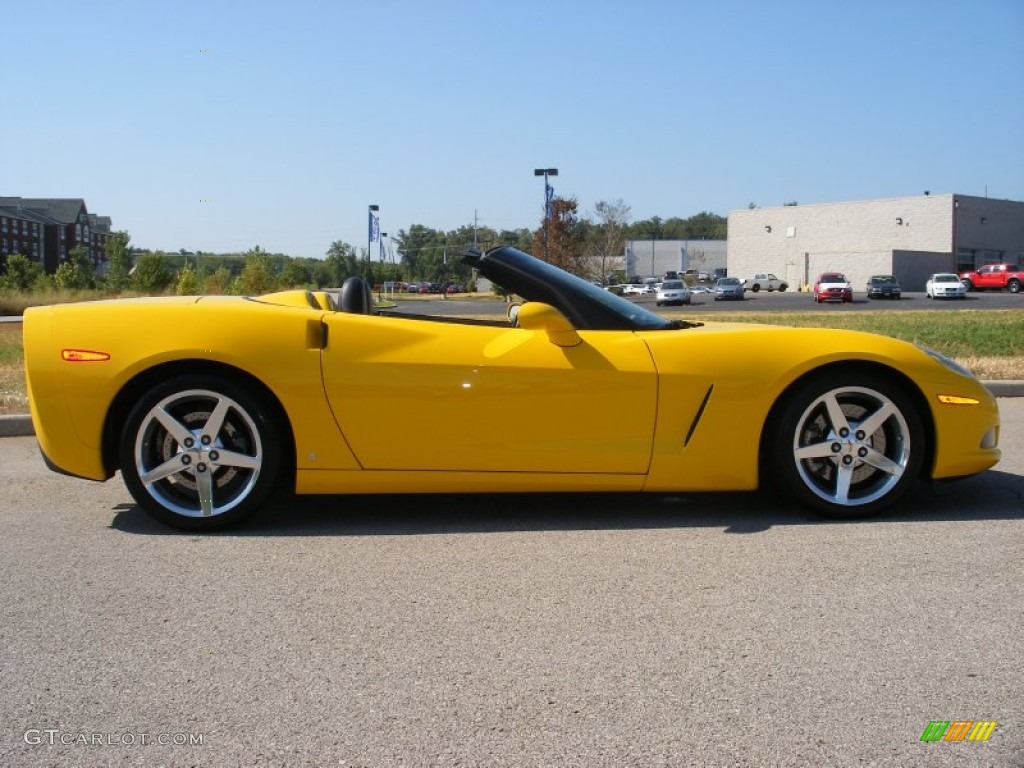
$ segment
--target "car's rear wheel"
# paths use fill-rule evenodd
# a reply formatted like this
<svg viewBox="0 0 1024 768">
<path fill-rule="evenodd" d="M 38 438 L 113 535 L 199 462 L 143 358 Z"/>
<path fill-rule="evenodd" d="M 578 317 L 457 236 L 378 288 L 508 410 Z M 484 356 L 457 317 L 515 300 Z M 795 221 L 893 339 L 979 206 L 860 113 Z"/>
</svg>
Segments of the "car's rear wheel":
<svg viewBox="0 0 1024 768">
<path fill-rule="evenodd" d="M 125 483 L 139 506 L 159 521 L 186 530 L 213 530 L 237 522 L 252 513 L 273 489 L 281 465 L 280 431 L 264 399 L 234 382 L 207 375 L 176 377 L 151 390 L 134 405 L 125 423 L 120 444 L 120 466 Z"/>
<path fill-rule="evenodd" d="M 1007 287 L 1010 293 L 1016 294 L 1020 292 L 1022 286 L 1020 280 L 1012 279 L 1007 283 Z"/>
<path fill-rule="evenodd" d="M 779 412 L 774 436 L 769 444 L 775 477 L 797 499 L 829 516 L 852 517 L 868 515 L 885 509 L 904 495 L 919 475 L 925 455 L 925 438 L 921 418 L 914 403 L 901 386 L 881 375 L 855 376 L 833 373 L 809 382 L 794 393 Z"/>
</svg>

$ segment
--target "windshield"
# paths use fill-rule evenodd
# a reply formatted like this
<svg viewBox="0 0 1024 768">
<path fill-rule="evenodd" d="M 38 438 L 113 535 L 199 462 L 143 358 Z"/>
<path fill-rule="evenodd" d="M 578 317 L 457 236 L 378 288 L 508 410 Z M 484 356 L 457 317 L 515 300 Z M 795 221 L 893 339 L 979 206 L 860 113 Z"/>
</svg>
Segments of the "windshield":
<svg viewBox="0 0 1024 768">
<path fill-rule="evenodd" d="M 678 329 L 689 324 L 668 320 L 627 299 L 618 296 L 592 283 L 511 247 L 504 246 L 489 250 L 484 255 L 469 250 L 462 260 L 479 270 L 485 277 L 528 301 L 537 301 L 550 304 L 562 312 L 579 330 L 661 330 Z"/>
<path fill-rule="evenodd" d="M 948 282 L 950 283 L 959 282 L 959 278 L 955 275 L 951 274 L 939 274 L 934 277 L 934 282 Z"/>
<path fill-rule="evenodd" d="M 663 289 L 669 289 L 674 290 L 683 288 L 683 284 L 681 281 L 673 280 L 662 282 L 661 287 Z"/>
<path fill-rule="evenodd" d="M 727 277 L 723 278 L 719 278 L 718 285 L 723 286 L 734 286 L 740 284 L 740 279 L 733 277 Z"/>
<path fill-rule="evenodd" d="M 594 285 L 585 280 L 538 259 L 533 259 L 535 263 L 534 268 L 545 277 L 547 282 L 559 287 L 570 288 L 587 300 L 598 304 L 620 316 L 638 329 L 648 330 L 677 328 L 678 325 L 669 321 L 639 305 Z M 543 301 L 547 298 L 535 298 L 522 294 L 523 298 Z"/>
</svg>

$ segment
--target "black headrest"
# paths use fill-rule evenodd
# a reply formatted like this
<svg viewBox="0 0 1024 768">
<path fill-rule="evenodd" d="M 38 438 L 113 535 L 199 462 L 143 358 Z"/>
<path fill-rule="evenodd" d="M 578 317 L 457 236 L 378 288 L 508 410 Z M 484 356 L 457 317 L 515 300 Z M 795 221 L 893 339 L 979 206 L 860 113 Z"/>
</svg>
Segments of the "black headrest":
<svg viewBox="0 0 1024 768">
<path fill-rule="evenodd" d="M 340 309 L 344 312 L 362 314 L 370 314 L 372 307 L 372 294 L 370 284 L 361 277 L 354 276 L 348 278 L 342 286 L 340 294 Z"/>
</svg>

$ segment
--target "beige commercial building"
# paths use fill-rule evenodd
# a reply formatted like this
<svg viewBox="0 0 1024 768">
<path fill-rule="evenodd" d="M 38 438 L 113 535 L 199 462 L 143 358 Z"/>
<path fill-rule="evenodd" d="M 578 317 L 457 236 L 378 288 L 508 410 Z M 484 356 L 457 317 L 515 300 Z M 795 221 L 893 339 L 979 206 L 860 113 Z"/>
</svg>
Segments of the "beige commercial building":
<svg viewBox="0 0 1024 768">
<path fill-rule="evenodd" d="M 951 272 L 991 263 L 1024 263 L 1024 202 L 952 194 L 928 195 L 878 200 L 747 209 L 728 213 L 728 272 L 743 279 L 760 272 L 771 272 L 795 286 L 813 283 L 818 274 L 827 271 L 844 272 L 858 292 L 863 290 L 871 274 L 894 274 L 908 291 L 923 291 L 926 279 L 934 272 Z"/>
</svg>

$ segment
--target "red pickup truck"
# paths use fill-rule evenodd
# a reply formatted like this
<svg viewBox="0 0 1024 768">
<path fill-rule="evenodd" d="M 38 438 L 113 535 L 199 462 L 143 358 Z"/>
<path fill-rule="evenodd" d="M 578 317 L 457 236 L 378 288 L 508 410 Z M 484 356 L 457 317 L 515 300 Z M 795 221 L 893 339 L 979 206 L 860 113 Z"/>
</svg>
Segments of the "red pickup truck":
<svg viewBox="0 0 1024 768">
<path fill-rule="evenodd" d="M 988 289 L 1001 290 L 1005 288 L 1012 293 L 1019 293 L 1024 285 L 1024 274 L 1019 266 L 1006 264 L 992 264 L 983 266 L 976 271 L 963 272 L 959 275 L 967 290 L 981 290 Z"/>
</svg>

